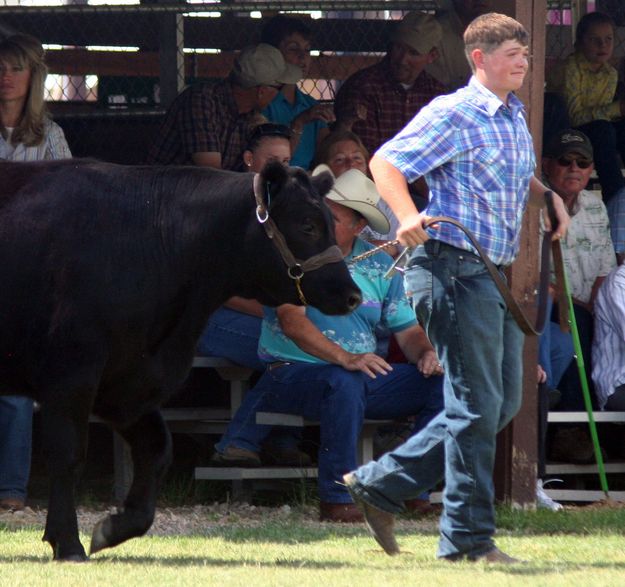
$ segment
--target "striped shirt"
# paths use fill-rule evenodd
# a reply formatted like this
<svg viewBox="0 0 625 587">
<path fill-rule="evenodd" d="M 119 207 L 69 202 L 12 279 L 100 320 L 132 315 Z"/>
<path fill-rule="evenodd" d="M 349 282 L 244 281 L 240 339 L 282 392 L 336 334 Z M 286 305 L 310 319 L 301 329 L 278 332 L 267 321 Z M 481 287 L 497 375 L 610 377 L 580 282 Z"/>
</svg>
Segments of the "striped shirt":
<svg viewBox="0 0 625 587">
<path fill-rule="evenodd" d="M 625 384 L 625 264 L 613 269 L 600 288 L 594 304 L 594 335 L 592 347 L 592 376 L 595 386 L 595 391 L 600 409 L 604 408 L 609 396 L 613 394 L 616 387 Z"/>
<path fill-rule="evenodd" d="M 38 145 L 28 147 L 20 143 L 13 145 L 0 135 L 0 160 L 15 161 L 33 161 L 59 159 L 71 158 L 72 156 L 63 132 L 59 125 L 49 119 L 45 124 L 45 131 L 44 140 Z"/>
<path fill-rule="evenodd" d="M 492 261 L 498 265 L 510 265 L 518 253 L 522 219 L 529 192 L 529 183 L 534 173 L 536 163 L 532 140 L 525 121 L 523 105 L 517 97 L 510 93 L 507 106 L 472 76 L 468 85 L 452 94 L 439 97 L 423 108 L 399 134 L 380 149 L 377 154 L 399 169 L 410 183 L 424 175 L 430 188 L 430 199 L 426 211 L 431 216 L 448 216 L 459 221 L 473 233 Z M 475 252 L 473 247 L 460 230 L 449 224 L 441 224 L 438 230 L 427 229 L 431 237 L 456 247 Z"/>
</svg>

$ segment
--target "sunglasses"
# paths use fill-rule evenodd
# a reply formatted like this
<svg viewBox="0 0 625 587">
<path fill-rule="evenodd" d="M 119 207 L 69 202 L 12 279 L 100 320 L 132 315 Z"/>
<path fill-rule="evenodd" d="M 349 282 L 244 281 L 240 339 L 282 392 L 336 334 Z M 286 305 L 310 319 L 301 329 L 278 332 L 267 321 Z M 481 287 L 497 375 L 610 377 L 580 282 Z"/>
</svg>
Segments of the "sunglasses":
<svg viewBox="0 0 625 587">
<path fill-rule="evenodd" d="M 557 159 L 558 165 L 564 167 L 569 167 L 574 161 L 580 169 L 586 169 L 590 167 L 593 163 L 593 161 L 589 159 L 583 158 L 571 157 L 563 156 Z"/>
</svg>

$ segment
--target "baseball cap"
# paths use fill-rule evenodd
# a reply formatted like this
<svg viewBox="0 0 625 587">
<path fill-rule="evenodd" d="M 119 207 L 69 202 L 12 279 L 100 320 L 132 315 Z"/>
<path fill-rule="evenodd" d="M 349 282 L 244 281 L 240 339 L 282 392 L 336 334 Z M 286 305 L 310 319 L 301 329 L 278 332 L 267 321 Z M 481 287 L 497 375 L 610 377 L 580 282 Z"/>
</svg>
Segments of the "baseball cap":
<svg viewBox="0 0 625 587">
<path fill-rule="evenodd" d="M 593 159 L 593 147 L 588 137 L 583 132 L 572 129 L 562 130 L 550 140 L 544 152 L 544 157 L 557 158 L 570 153 L 577 153 L 591 160 Z"/>
<path fill-rule="evenodd" d="M 371 228 L 382 235 L 390 232 L 390 224 L 388 218 L 376 206 L 380 197 L 374 182 L 359 170 L 355 169 L 349 169 L 336 178 L 333 186 L 325 197 L 341 205 L 357 211 L 364 217 Z M 325 171 L 333 175 L 329 167 L 322 163 L 313 170 L 312 175 L 317 175 Z"/>
<path fill-rule="evenodd" d="M 442 30 L 440 25 L 433 15 L 417 11 L 413 11 L 406 14 L 397 26 L 390 39 L 394 43 L 403 43 L 415 50 L 421 55 L 426 54 L 440 43 L 442 36 Z"/>
<path fill-rule="evenodd" d="M 234 63 L 231 75 L 237 85 L 247 88 L 263 85 L 271 86 L 285 84 L 293 84 L 302 79 L 302 72 L 300 68 L 285 61 L 283 56 L 279 49 L 268 44 L 263 43 L 245 48 L 239 55 Z"/>
</svg>

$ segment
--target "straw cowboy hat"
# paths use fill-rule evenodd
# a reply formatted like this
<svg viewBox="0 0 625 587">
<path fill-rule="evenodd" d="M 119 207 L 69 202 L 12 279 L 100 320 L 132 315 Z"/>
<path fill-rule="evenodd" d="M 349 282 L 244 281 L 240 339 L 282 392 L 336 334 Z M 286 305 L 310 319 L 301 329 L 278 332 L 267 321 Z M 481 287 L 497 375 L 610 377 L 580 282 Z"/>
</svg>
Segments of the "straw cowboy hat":
<svg viewBox="0 0 625 587">
<path fill-rule="evenodd" d="M 381 234 L 389 233 L 390 225 L 388 218 L 375 206 L 381 198 L 373 181 L 360 171 L 356 169 L 350 169 L 339 176 L 326 197 L 339 204 L 357 211 L 362 215 L 373 230 Z M 312 175 L 317 175 L 325 171 L 334 176 L 328 165 L 320 164 L 313 170 Z"/>
</svg>

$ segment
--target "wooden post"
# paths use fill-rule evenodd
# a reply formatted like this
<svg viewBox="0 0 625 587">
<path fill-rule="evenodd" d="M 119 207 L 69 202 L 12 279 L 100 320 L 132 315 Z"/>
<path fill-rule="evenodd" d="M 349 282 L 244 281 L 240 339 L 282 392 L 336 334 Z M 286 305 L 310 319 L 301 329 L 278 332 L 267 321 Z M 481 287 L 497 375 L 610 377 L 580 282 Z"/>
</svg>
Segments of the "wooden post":
<svg viewBox="0 0 625 587">
<path fill-rule="evenodd" d="M 535 499 L 537 453 L 538 445 L 537 366 L 538 337 L 527 337 L 524 352 L 523 404 L 519 413 L 511 424 L 500 434 L 495 477 L 497 497 L 524 506 L 533 503 Z M 543 114 L 546 23 L 546 0 L 515 0 L 515 18 L 524 24 L 530 34 L 530 68 L 524 85 L 519 94 L 528 111 L 530 130 L 533 136 L 538 163 L 537 173 L 540 173 L 540 161 Z M 536 313 L 536 291 L 539 269 L 539 211 L 531 208 L 525 214 L 519 255 L 510 271 L 510 281 L 514 297 L 521 302 L 523 310 L 532 318 Z"/>
</svg>

